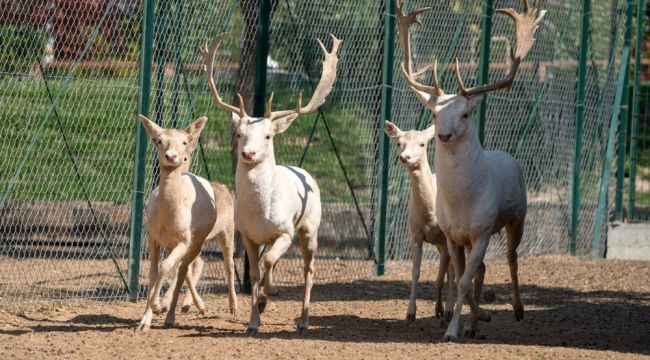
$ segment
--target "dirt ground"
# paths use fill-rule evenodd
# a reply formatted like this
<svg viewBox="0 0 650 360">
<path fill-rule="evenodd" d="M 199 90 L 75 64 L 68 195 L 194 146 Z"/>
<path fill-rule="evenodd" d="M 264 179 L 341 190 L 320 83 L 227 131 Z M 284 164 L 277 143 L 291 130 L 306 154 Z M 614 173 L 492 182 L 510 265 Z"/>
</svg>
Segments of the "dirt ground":
<svg viewBox="0 0 650 360">
<path fill-rule="evenodd" d="M 204 318 L 195 311 L 177 316 L 177 326 L 172 329 L 162 329 L 163 316 L 156 317 L 151 330 L 146 333 L 133 333 L 146 303 L 78 301 L 61 305 L 50 303 L 22 303 L 0 307 L 0 354 L 3 358 L 30 359 L 51 358 L 82 359 L 163 358 L 173 359 L 216 358 L 344 358 L 349 359 L 442 358 L 482 359 L 505 358 L 635 358 L 650 357 L 650 262 L 590 260 L 556 256 L 520 258 L 519 270 L 522 295 L 526 310 L 525 319 L 519 323 L 514 320 L 509 302 L 511 289 L 507 264 L 504 260 L 488 263 L 483 306 L 492 312 L 492 322 L 480 324 L 478 338 L 461 338 L 457 344 L 440 342 L 445 330 L 433 316 L 432 283 L 436 269 L 432 264 L 424 263 L 418 302 L 418 318 L 414 324 L 405 321 L 410 279 L 410 264 L 393 264 L 387 276 L 341 284 L 315 284 L 312 295 L 311 326 L 307 334 L 295 335 L 295 320 L 300 311 L 302 286 L 282 287 L 280 295 L 272 300 L 262 318 L 261 333 L 256 337 L 245 336 L 251 298 L 240 294 L 240 310 L 236 317 L 229 315 L 224 295 L 205 295 L 210 312 Z"/>
</svg>

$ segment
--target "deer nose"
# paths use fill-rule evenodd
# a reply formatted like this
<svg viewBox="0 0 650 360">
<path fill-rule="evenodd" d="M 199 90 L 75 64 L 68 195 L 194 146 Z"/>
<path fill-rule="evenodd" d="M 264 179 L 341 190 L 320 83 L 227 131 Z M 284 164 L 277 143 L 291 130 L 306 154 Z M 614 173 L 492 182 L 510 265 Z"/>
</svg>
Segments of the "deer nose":
<svg viewBox="0 0 650 360">
<path fill-rule="evenodd" d="M 399 157 L 401 162 L 403 163 L 407 163 L 411 158 L 411 156 L 409 155 L 400 155 Z"/>
<path fill-rule="evenodd" d="M 448 142 L 450 139 L 452 135 L 451 133 L 447 134 L 438 134 L 438 138 L 443 142 Z"/>
<path fill-rule="evenodd" d="M 178 157 L 177 154 L 170 154 L 166 153 L 165 156 L 165 158 L 169 161 L 173 162 L 176 161 L 177 157 Z"/>
<path fill-rule="evenodd" d="M 244 150 L 243 152 L 242 150 L 242 155 L 244 159 L 248 160 L 252 160 L 256 153 L 255 151 L 248 151 Z"/>
</svg>

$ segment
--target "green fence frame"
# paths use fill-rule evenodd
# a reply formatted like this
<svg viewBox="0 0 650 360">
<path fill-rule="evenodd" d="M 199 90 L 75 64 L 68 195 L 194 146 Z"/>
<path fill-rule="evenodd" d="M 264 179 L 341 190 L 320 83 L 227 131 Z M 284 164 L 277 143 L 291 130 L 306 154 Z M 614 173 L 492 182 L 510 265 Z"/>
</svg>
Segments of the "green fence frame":
<svg viewBox="0 0 650 360">
<path fill-rule="evenodd" d="M 643 34 L 644 16 L 646 6 L 644 0 L 637 0 L 637 7 L 636 39 L 635 50 L 635 63 L 633 89 L 633 98 L 631 111 L 630 138 L 630 171 L 629 184 L 628 209 L 628 219 L 635 219 L 636 188 L 635 187 L 636 182 L 638 146 L 638 118 L 634 115 L 639 109 L 640 87 L 641 89 L 640 78 L 642 63 L 642 51 L 637 51 L 642 48 L 642 37 L 638 34 Z"/>
</svg>

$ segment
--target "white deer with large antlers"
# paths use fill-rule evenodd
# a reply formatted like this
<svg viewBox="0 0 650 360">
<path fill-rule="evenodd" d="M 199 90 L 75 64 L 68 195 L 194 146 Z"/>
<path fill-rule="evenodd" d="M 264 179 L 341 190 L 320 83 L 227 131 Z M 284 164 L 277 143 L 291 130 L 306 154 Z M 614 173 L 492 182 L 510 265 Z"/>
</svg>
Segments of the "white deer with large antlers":
<svg viewBox="0 0 650 360">
<path fill-rule="evenodd" d="M 276 165 L 273 143 L 274 136 L 285 131 L 299 115 L 313 112 L 324 103 L 327 96 L 331 91 L 336 78 L 337 54 L 341 41 L 332 35 L 332 51 L 328 52 L 323 44 L 317 40 L 325 56 L 323 63 L 321 79 L 308 104 L 302 108 L 300 96 L 295 110 L 271 111 L 273 93 L 269 100 L 264 117 L 258 118 L 247 115 L 239 93 L 240 103 L 239 109 L 223 102 L 216 88 L 212 75 L 214 58 L 220 43 L 227 33 L 222 33 L 215 38 L 209 48 L 205 46 L 201 51 L 204 61 L 208 85 L 217 107 L 230 111 L 238 142 L 238 159 L 235 178 L 236 182 L 235 223 L 241 234 L 250 264 L 250 277 L 252 288 L 252 310 L 247 334 L 257 334 L 260 324 L 260 314 L 266 303 L 266 295 L 259 292 L 260 283 L 291 244 L 294 234 L 298 235 L 304 262 L 304 298 L 301 316 L 297 324 L 299 334 L 308 328 L 309 305 L 314 273 L 314 257 L 317 247 L 317 238 L 321 217 L 321 208 L 319 188 L 313 178 L 302 168 Z M 259 248 L 263 245 L 271 245 L 270 249 L 259 262 Z"/>
<path fill-rule="evenodd" d="M 477 320 L 489 321 L 492 316 L 478 305 L 485 269 L 482 263 L 491 235 L 505 227 L 507 238 L 507 255 L 512 281 L 512 304 L 516 320 L 523 320 L 524 308 L 520 298 L 518 283 L 517 248 L 522 237 L 527 206 L 526 190 L 521 169 L 513 157 L 504 152 L 483 150 L 479 140 L 474 122 L 471 116 L 476 106 L 482 101 L 484 93 L 510 87 L 520 64 L 534 43 L 534 34 L 545 14 L 545 10 L 538 13 L 537 5 L 532 7 L 524 0 L 524 10 L 521 14 L 510 8 L 495 10 L 514 19 L 516 34 L 516 50 L 511 52 L 511 66 L 506 78 L 491 84 L 466 89 L 460 74 L 458 59 L 456 59 L 456 78 L 461 94 L 445 94 L 437 81 L 437 61 L 433 66 L 433 86 L 422 85 L 416 81 L 430 66 L 415 72 L 411 63 L 409 28 L 414 23 L 421 24 L 416 17 L 431 8 L 419 9 L 405 16 L 399 3 L 397 14 L 401 42 L 404 49 L 406 64 L 402 64 L 402 70 L 410 89 L 414 91 L 421 103 L 433 112 L 436 136 L 435 149 L 435 167 L 437 174 L 438 193 L 436 204 L 438 221 L 447 238 L 448 247 L 455 272 L 458 287 L 457 298 L 452 319 L 443 338 L 447 341 L 455 340 L 459 336 L 460 316 L 464 300 L 470 305 L 471 315 L 464 327 L 464 336 L 475 336 Z M 460 259 L 464 249 L 468 250 L 467 265 Z"/>
</svg>

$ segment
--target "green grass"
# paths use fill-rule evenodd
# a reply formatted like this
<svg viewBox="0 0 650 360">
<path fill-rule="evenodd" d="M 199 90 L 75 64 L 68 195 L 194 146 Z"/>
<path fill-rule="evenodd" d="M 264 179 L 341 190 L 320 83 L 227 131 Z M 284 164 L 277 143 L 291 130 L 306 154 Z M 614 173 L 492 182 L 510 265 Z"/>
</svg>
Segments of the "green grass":
<svg viewBox="0 0 650 360">
<path fill-rule="evenodd" d="M 58 114 L 85 188 L 92 201 L 129 202 L 132 194 L 137 103 L 137 82 L 132 79 L 112 80 L 73 80 L 57 106 Z M 44 124 L 42 134 L 37 134 L 50 105 L 43 81 L 4 79 L 0 81 L 0 179 L 0 198 L 4 198 L 11 186 L 11 179 L 20 171 L 15 186 L 7 198 L 11 200 L 84 200 L 83 190 L 77 177 L 54 113 Z M 191 82 L 198 84 L 192 102 L 186 93 L 181 95 L 177 120 L 179 127 L 186 126 L 193 116 L 208 115 L 209 122 L 202 136 L 205 153 L 205 160 L 195 151 L 192 171 L 207 177 L 202 161 L 207 164 L 212 179 L 233 186 L 230 152 L 230 115 L 215 108 L 207 94 L 202 92 L 203 80 L 198 78 Z M 367 154 L 363 154 L 361 131 L 361 122 L 344 114 L 343 110 L 330 104 L 323 108 L 337 145 L 356 191 L 364 202 L 369 198 L 369 189 L 364 173 Z M 351 196 L 323 125 L 320 121 L 303 167 L 316 178 L 321 189 L 323 202 L 352 202 Z M 276 159 L 279 164 L 297 165 L 317 114 L 301 115 L 288 131 L 275 138 Z M 291 95 L 276 93 L 273 109 L 290 109 L 296 105 Z M 165 126 L 171 125 L 171 91 L 165 91 Z M 58 93 L 62 80 L 50 80 L 49 84 L 54 94 Z M 147 156 L 147 178 L 150 183 L 152 158 Z M 152 109 L 155 109 L 155 99 L 152 93 Z M 29 148 L 33 141 L 34 147 L 30 153 Z M 147 182 L 147 191 L 152 186 Z M 224 96 L 230 102 L 230 96 Z M 152 148 L 149 144 L 149 156 Z"/>
</svg>

